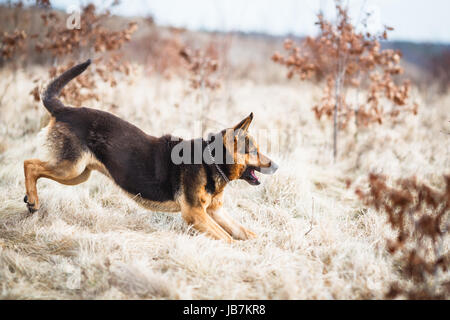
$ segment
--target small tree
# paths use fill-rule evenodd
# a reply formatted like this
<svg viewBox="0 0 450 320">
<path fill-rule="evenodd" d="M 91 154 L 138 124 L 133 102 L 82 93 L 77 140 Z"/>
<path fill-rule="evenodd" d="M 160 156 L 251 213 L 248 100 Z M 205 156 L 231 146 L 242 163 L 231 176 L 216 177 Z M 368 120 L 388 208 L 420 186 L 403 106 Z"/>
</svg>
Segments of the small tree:
<svg viewBox="0 0 450 320">
<path fill-rule="evenodd" d="M 0 32 L 0 67 L 3 67 L 7 63 L 14 69 L 18 67 L 19 63 L 25 56 L 27 47 L 26 45 L 29 40 L 29 35 L 31 27 L 30 18 L 30 14 L 24 10 L 24 5 L 22 1 L 13 2 L 9 1 L 1 6 L 5 9 L 6 17 L 2 16 L 1 18 L 5 19 L 6 25 L 9 26 Z M 40 1 L 36 1 L 36 7 L 42 2 Z"/>
<path fill-rule="evenodd" d="M 180 55 L 185 59 L 190 75 L 190 85 L 192 89 L 199 89 L 203 90 L 207 89 L 214 90 L 220 87 L 220 82 L 217 73 L 219 64 L 218 63 L 218 54 L 214 47 L 214 46 L 209 45 L 206 50 L 192 50 L 188 47 L 183 48 L 180 52 Z"/>
<path fill-rule="evenodd" d="M 319 104 L 313 107 L 316 117 L 320 120 L 323 115 L 334 119 L 333 151 L 334 159 L 337 154 L 337 137 L 339 128 L 345 128 L 350 120 L 354 117 L 356 127 L 368 125 L 375 122 L 381 124 L 385 117 L 397 117 L 401 111 L 408 110 L 417 113 L 417 104 L 410 108 L 405 107 L 409 98 L 410 88 L 409 80 L 399 85 L 394 82 L 393 77 L 404 72 L 400 66 L 401 52 L 392 50 L 381 50 L 380 40 L 387 39 L 387 34 L 392 28 L 386 27 L 381 34 L 374 35 L 357 31 L 348 14 L 348 8 L 344 8 L 339 0 L 336 0 L 337 20 L 333 22 L 327 21 L 321 13 L 318 16 L 319 34 L 315 37 L 308 37 L 298 46 L 290 39 L 285 40 L 284 49 L 288 52 L 285 57 L 277 51 L 272 57 L 273 61 L 288 67 L 288 79 L 298 76 L 302 80 L 314 78 L 319 81 L 324 79 L 326 84 Z M 366 90 L 366 97 L 362 102 L 349 100 L 347 96 L 348 87 L 362 88 Z M 380 100 L 383 96 L 392 103 L 390 108 L 386 109 L 381 106 Z M 361 24 L 366 27 L 366 21 Z"/>
<path fill-rule="evenodd" d="M 154 28 L 145 36 L 140 44 L 140 50 L 146 53 L 146 62 L 149 73 L 159 75 L 167 79 L 169 79 L 176 75 L 180 75 L 185 72 L 185 67 L 183 59 L 180 56 L 180 51 L 185 47 L 182 36 L 185 31 L 184 29 L 172 27 L 167 30 L 169 32 L 161 32 L 161 30 Z"/>
<path fill-rule="evenodd" d="M 131 39 L 131 35 L 137 30 L 137 24 L 133 22 L 129 23 L 125 29 L 114 31 L 104 26 L 106 20 L 110 15 L 109 11 L 100 14 L 96 12 L 96 7 L 91 3 L 82 8 L 81 17 L 81 25 L 79 29 L 68 29 L 65 22 L 53 12 L 49 10 L 51 5 L 48 4 L 46 13 L 41 15 L 46 30 L 43 37 L 37 39 L 35 48 L 38 53 L 49 55 L 55 64 L 58 59 L 65 60 L 65 64 L 53 67 L 49 71 L 50 79 L 72 66 L 84 56 L 95 57 L 96 52 L 103 54 L 94 60 L 96 64 L 94 68 L 88 69 L 85 73 L 68 84 L 61 92 L 61 96 L 72 103 L 80 105 L 87 100 L 99 98 L 95 92 L 96 85 L 95 76 L 99 76 L 104 81 L 109 83 L 113 88 L 117 83 L 115 72 L 127 75 L 131 72 L 128 62 L 122 60 L 122 56 L 118 52 L 123 45 Z M 36 101 L 40 100 L 39 92 L 43 83 L 39 83 L 30 93 Z M 83 93 L 83 88 L 87 90 Z"/>
<path fill-rule="evenodd" d="M 197 99 L 200 98 L 202 107 L 202 115 L 209 114 L 209 110 L 211 103 L 211 93 L 221 87 L 221 84 L 219 76 L 219 64 L 218 60 L 219 54 L 214 44 L 211 43 L 203 50 L 198 49 L 194 50 L 188 47 L 183 48 L 179 53 L 181 57 L 185 60 L 187 69 L 190 76 L 189 81 L 191 89 L 198 92 Z M 206 129 L 203 124 L 202 133 Z"/>
</svg>

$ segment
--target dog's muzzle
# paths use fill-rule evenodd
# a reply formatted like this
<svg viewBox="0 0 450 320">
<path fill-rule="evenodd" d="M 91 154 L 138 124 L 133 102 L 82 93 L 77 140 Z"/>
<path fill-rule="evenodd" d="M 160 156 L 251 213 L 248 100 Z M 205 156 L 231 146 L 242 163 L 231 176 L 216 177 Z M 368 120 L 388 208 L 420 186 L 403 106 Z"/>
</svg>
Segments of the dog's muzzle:
<svg viewBox="0 0 450 320">
<path fill-rule="evenodd" d="M 274 174 L 277 170 L 279 168 L 278 164 L 277 164 L 273 161 L 271 161 L 269 167 L 264 167 L 258 168 L 258 171 L 264 174 Z"/>
</svg>

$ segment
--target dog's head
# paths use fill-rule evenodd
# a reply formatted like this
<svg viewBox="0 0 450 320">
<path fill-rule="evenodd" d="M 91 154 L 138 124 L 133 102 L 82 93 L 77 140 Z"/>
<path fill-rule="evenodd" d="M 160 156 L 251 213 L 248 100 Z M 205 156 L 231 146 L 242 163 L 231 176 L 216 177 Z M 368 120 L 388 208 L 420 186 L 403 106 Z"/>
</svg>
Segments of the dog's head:
<svg viewBox="0 0 450 320">
<path fill-rule="evenodd" d="M 253 113 L 252 113 L 232 128 L 227 129 L 222 132 L 223 141 L 226 152 L 232 159 L 232 163 L 229 167 L 230 179 L 242 179 L 253 185 L 259 185 L 260 183 L 255 173 L 257 171 L 266 174 L 272 174 L 278 169 L 278 165 L 268 157 L 261 153 L 255 140 L 248 132 L 249 127 L 253 119 Z"/>
</svg>

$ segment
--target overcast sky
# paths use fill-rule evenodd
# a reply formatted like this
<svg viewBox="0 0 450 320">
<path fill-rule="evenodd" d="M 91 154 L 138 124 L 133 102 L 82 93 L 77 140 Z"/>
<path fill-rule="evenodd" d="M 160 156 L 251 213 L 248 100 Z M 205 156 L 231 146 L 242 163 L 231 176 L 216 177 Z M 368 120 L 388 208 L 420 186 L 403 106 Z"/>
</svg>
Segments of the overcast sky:
<svg viewBox="0 0 450 320">
<path fill-rule="evenodd" d="M 114 13 L 128 16 L 152 14 L 158 24 L 186 27 L 190 29 L 255 31 L 279 35 L 290 33 L 301 35 L 312 34 L 317 31 L 317 26 L 313 25 L 316 19 L 315 13 L 321 8 L 326 12 L 332 12 L 333 0 L 128 0 L 124 1 L 115 9 Z M 370 21 L 370 27 L 375 30 L 384 24 L 396 28 L 390 35 L 390 39 L 433 42 L 443 42 L 450 43 L 450 0 L 343 0 L 349 3 L 351 14 L 354 20 L 362 19 L 361 8 L 372 13 Z M 72 4 L 78 5 L 87 2 L 82 0 L 53 0 L 52 3 L 59 8 L 66 8 Z M 111 3 L 112 1 L 95 0 L 95 4 Z"/>
</svg>

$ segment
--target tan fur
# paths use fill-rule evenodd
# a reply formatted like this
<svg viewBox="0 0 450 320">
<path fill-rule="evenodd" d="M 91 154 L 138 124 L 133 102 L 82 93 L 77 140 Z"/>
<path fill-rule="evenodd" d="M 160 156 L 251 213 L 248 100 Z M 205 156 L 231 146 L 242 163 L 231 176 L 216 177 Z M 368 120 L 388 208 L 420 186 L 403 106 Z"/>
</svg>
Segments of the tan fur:
<svg viewBox="0 0 450 320">
<path fill-rule="evenodd" d="M 223 192 L 212 198 L 211 202 L 207 208 L 207 213 L 226 231 L 236 239 L 241 240 L 246 240 L 256 238 L 256 234 L 249 230 L 244 227 L 236 221 L 230 216 L 222 209 L 223 203 Z"/>
<path fill-rule="evenodd" d="M 27 202 L 30 209 L 39 210 L 39 202 L 36 185 L 37 180 L 42 177 L 54 180 L 62 184 L 71 185 L 75 185 L 84 182 L 89 178 L 91 170 L 83 166 L 73 165 L 75 164 L 65 161 L 54 165 L 49 162 L 45 162 L 38 159 L 29 159 L 24 162 L 24 167 Z"/>
<path fill-rule="evenodd" d="M 185 199 L 181 199 L 181 211 L 183 219 L 188 223 L 193 225 L 194 228 L 201 232 L 205 233 L 209 236 L 215 239 L 221 239 L 226 241 L 229 243 L 233 242 L 231 235 L 224 230 L 211 216 L 207 214 L 206 209 L 211 201 L 211 195 L 205 195 L 202 197 L 200 197 L 200 201 L 201 205 L 197 205 L 195 206 L 189 205 Z"/>
<path fill-rule="evenodd" d="M 82 152 L 80 157 L 76 161 L 59 160 L 55 157 L 63 146 L 60 136 L 73 137 L 73 135 L 64 124 L 56 122 L 52 116 L 46 128 L 44 128 L 40 134 L 42 140 L 44 156 L 45 160 L 33 159 L 24 160 L 24 168 L 27 204 L 31 211 L 36 211 L 40 207 L 36 184 L 39 178 L 45 178 L 51 179 L 65 185 L 76 185 L 85 182 L 90 176 L 91 170 L 97 170 L 108 176 L 110 176 L 103 164 L 97 160 L 93 154 L 89 152 Z"/>
<path fill-rule="evenodd" d="M 183 219 L 189 224 L 192 224 L 195 229 L 206 234 L 214 239 L 221 239 L 231 243 L 233 240 L 231 236 L 212 218 L 207 214 L 206 209 L 210 204 L 213 198 L 213 196 L 206 191 L 204 186 L 206 185 L 206 174 L 204 170 L 201 170 L 199 174 L 199 182 L 197 185 L 197 190 L 194 190 L 196 197 L 194 204 L 189 204 L 186 200 L 184 194 L 184 188 L 186 188 L 185 184 L 180 185 L 182 189 L 178 201 Z M 183 182 L 183 177 L 180 178 Z"/>
</svg>

